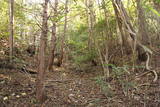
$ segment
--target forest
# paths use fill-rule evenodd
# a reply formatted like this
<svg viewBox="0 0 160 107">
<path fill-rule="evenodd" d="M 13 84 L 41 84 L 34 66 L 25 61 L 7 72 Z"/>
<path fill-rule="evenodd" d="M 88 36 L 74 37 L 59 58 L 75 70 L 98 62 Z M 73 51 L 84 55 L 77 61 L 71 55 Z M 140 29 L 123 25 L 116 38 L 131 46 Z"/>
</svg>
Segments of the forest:
<svg viewBox="0 0 160 107">
<path fill-rule="evenodd" d="M 160 24 L 160 0 L 0 0 L 0 107 L 83 107 L 160 107 Z"/>
</svg>

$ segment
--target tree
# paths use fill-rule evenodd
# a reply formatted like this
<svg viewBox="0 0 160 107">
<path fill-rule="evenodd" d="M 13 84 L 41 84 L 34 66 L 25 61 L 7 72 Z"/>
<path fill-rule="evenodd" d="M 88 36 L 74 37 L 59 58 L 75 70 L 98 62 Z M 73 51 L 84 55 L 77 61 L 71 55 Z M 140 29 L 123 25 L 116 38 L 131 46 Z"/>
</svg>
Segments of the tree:
<svg viewBox="0 0 160 107">
<path fill-rule="evenodd" d="M 106 40 L 105 51 L 105 55 L 103 56 L 105 56 L 104 60 L 105 58 L 104 64 L 105 62 L 104 73 L 105 77 L 109 77 L 109 72 L 108 63 L 109 63 L 108 59 L 109 55 L 109 53 L 108 49 L 109 51 L 108 42 L 107 40 L 110 34 L 108 33 L 110 33 L 108 28 L 108 31 L 105 29 L 106 31 L 105 32 L 106 36 Z M 109 24 L 107 14 L 106 4 L 105 0 L 102 0 L 103 10 L 104 12 L 105 22 L 107 26 L 108 27 L 109 27 Z"/>
<path fill-rule="evenodd" d="M 145 16 L 144 11 L 142 4 L 142 0 L 136 0 L 137 4 L 138 19 L 139 28 L 137 29 L 139 29 L 139 33 L 138 33 L 140 37 L 143 44 L 150 44 L 150 41 L 149 36 L 147 32 L 148 30 L 147 29 Z"/>
<path fill-rule="evenodd" d="M 134 48 L 135 46 L 135 49 L 138 53 L 138 59 L 142 61 L 146 62 L 146 63 L 145 67 L 148 72 L 144 74 L 150 73 L 153 73 L 154 77 L 155 77 L 153 81 L 155 82 L 156 81 L 158 76 L 157 77 L 157 73 L 153 70 L 150 70 L 149 66 L 150 56 L 152 55 L 152 51 L 144 45 L 140 42 L 142 41 L 137 40 L 137 36 L 135 31 L 131 23 L 127 13 L 125 9 L 121 0 L 112 0 L 113 8 L 114 6 L 115 13 L 117 20 L 118 24 L 121 34 L 122 35 L 127 38 L 130 38 L 130 42 L 129 40 L 128 42 L 131 48 Z"/>
<path fill-rule="evenodd" d="M 9 23 L 10 21 L 9 27 L 10 37 L 9 35 L 9 40 L 10 54 L 10 60 L 12 63 L 13 53 L 13 37 L 14 33 L 13 26 L 13 21 L 14 15 L 13 17 L 14 11 L 14 0 L 9 0 Z"/>
<path fill-rule="evenodd" d="M 94 1 L 90 0 L 86 0 L 85 3 L 86 1 L 87 12 L 88 26 L 88 47 L 90 52 L 92 50 L 93 40 L 94 30 L 94 26 L 96 22 L 94 21 L 96 21 L 95 18 L 94 7 L 93 9 L 94 5 Z"/>
<path fill-rule="evenodd" d="M 53 61 L 54 63 L 54 56 L 56 44 L 56 22 L 58 21 L 54 20 L 52 22 L 52 28 L 51 26 L 52 30 L 51 41 L 50 47 L 51 47 L 49 59 L 48 68 L 49 71 L 52 71 Z M 54 14 L 53 18 L 56 19 L 57 17 L 57 10 L 58 4 L 58 0 L 55 0 L 54 13 Z"/>
<path fill-rule="evenodd" d="M 134 36 L 135 32 L 131 25 L 129 17 L 123 5 L 121 0 L 112 0 L 113 7 L 115 12 L 116 20 L 117 18 L 118 28 L 121 34 L 122 39 L 122 43 L 123 47 L 126 47 L 126 52 L 128 48 L 128 47 L 132 48 L 132 42 L 131 44 L 132 40 L 132 37 L 134 40 L 133 34 Z M 131 36 L 126 36 L 126 33 L 131 33 Z"/>
<path fill-rule="evenodd" d="M 65 16 L 64 27 L 64 31 L 62 37 L 61 48 L 61 52 L 60 57 L 58 62 L 58 66 L 61 66 L 63 62 L 64 57 L 64 53 L 65 41 L 67 28 L 67 22 L 68 18 L 67 20 L 68 10 L 68 0 L 66 0 L 65 3 Z"/>
<path fill-rule="evenodd" d="M 48 14 L 47 16 L 48 4 L 49 0 L 44 0 L 43 8 L 42 21 L 42 28 L 40 42 L 39 58 L 38 74 L 37 79 L 37 86 L 36 95 L 37 99 L 41 104 L 44 100 L 44 84 L 45 72 L 46 68 L 45 64 L 45 60 L 46 44 L 47 40 L 48 26 L 47 21 L 48 23 Z"/>
</svg>

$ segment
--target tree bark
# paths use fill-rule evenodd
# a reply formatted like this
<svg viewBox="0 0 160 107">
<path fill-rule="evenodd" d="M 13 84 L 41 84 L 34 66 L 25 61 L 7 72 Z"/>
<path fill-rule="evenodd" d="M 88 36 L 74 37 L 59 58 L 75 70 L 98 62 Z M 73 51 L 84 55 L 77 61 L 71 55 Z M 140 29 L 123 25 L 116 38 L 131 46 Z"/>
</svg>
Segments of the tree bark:
<svg viewBox="0 0 160 107">
<path fill-rule="evenodd" d="M 129 42 L 128 40 L 124 41 L 124 42 L 128 43 L 133 50 L 134 48 L 134 43 L 137 51 L 138 51 L 138 55 L 140 55 L 140 56 L 144 54 L 144 55 L 148 53 L 150 54 L 152 53 L 151 50 L 143 45 L 142 45 L 141 41 L 137 40 L 137 36 L 135 30 L 133 28 L 133 26 L 132 26 L 126 11 L 125 8 L 124 8 L 122 3 L 121 0 L 112 0 L 113 5 L 115 12 L 117 20 L 121 34 L 122 35 L 125 37 L 121 39 L 128 38 L 131 40 Z"/>
<path fill-rule="evenodd" d="M 9 26 L 10 37 L 9 35 L 9 40 L 10 54 L 10 60 L 12 63 L 13 53 L 13 37 L 14 33 L 13 26 L 13 21 L 14 15 L 13 17 L 14 11 L 14 0 L 9 0 L 9 19 L 10 23 Z"/>
<path fill-rule="evenodd" d="M 85 3 L 87 7 L 87 18 L 88 22 L 87 20 L 88 24 L 88 48 L 90 52 L 92 50 L 93 42 L 94 29 L 95 21 L 95 14 L 93 9 L 94 3 L 94 1 L 90 0 L 86 0 L 85 2 L 87 3 Z"/>
<path fill-rule="evenodd" d="M 60 57 L 58 62 L 58 66 L 61 66 L 63 62 L 64 57 L 64 53 L 65 41 L 67 28 L 67 22 L 68 18 L 67 20 L 68 10 L 68 0 L 66 0 L 65 5 L 65 19 L 64 28 L 64 32 L 62 38 L 61 48 L 61 52 Z"/>
<path fill-rule="evenodd" d="M 127 13 L 121 1 L 122 0 L 112 0 L 112 2 L 114 9 L 116 17 L 119 30 L 121 34 L 122 40 L 122 46 L 126 48 L 127 51 L 127 49 L 133 47 L 131 46 L 132 44 L 132 40 L 136 39 L 134 37 L 135 32 L 132 26 L 131 25 L 129 17 L 127 14 Z M 130 35 L 131 36 L 126 36 L 127 34 L 128 32 Z"/>
<path fill-rule="evenodd" d="M 157 35 L 155 39 L 158 40 L 160 40 L 160 19 L 156 14 L 156 19 L 158 24 L 157 27 Z M 154 7 L 160 14 L 160 2 L 155 0 L 153 0 Z"/>
<path fill-rule="evenodd" d="M 146 45 L 149 44 L 150 44 L 149 36 L 147 32 L 147 28 L 146 23 L 147 23 L 145 18 L 145 14 L 142 6 L 142 0 L 136 0 L 137 4 L 137 8 L 138 18 L 138 25 L 139 23 L 138 29 L 139 29 L 138 33 L 141 39 L 142 43 Z"/>
<path fill-rule="evenodd" d="M 105 63 L 104 76 L 108 78 L 109 78 L 109 74 L 110 75 L 108 66 L 109 62 L 108 59 L 109 53 L 108 49 L 109 51 L 108 43 L 107 39 L 108 39 L 110 33 L 108 28 L 108 32 L 105 28 L 106 32 L 105 30 L 106 37 L 106 41 L 105 52 Z M 105 0 L 102 0 L 103 5 L 104 5 L 103 9 L 105 18 L 105 22 L 108 27 L 109 27 L 109 24 L 107 16 L 107 10 L 105 5 L 105 3 L 106 5 Z"/>
<path fill-rule="evenodd" d="M 132 26 L 126 11 L 125 8 L 124 8 L 121 0 L 112 0 L 113 8 L 114 6 L 115 13 L 117 17 L 116 17 L 118 22 L 123 24 L 122 28 L 124 28 L 120 30 L 123 30 L 120 32 L 124 32 L 127 34 L 125 35 L 127 39 L 129 36 L 131 39 L 131 41 L 130 41 L 132 45 L 133 48 L 135 44 L 135 48 L 138 53 L 138 59 L 142 61 L 146 62 L 146 66 L 145 67 L 147 71 L 153 73 L 154 75 L 154 81 L 153 79 L 154 83 L 157 79 L 157 77 L 158 77 L 156 72 L 154 71 L 156 70 L 151 70 L 149 67 L 149 62 L 151 54 L 152 56 L 152 51 L 141 43 L 142 42 L 136 39 L 137 37 L 136 33 L 133 28 L 133 26 Z"/>
<path fill-rule="evenodd" d="M 44 84 L 45 72 L 46 68 L 45 64 L 45 60 L 46 44 L 47 40 L 48 26 L 47 22 L 48 20 L 47 9 L 48 11 L 48 0 L 44 0 L 43 8 L 42 23 L 42 28 L 40 41 L 40 45 L 39 58 L 38 74 L 37 79 L 37 88 L 36 93 L 37 101 L 38 99 L 39 103 L 43 103 L 44 99 Z"/>
<path fill-rule="evenodd" d="M 56 45 L 56 21 L 53 21 L 52 24 L 53 24 L 52 27 L 52 33 L 51 42 L 50 46 L 51 44 L 50 48 L 51 47 L 49 59 L 48 66 L 48 71 L 53 71 L 52 67 L 54 62 L 54 56 Z M 54 13 L 54 17 L 56 20 L 57 16 L 57 10 L 58 4 L 58 0 L 55 0 Z"/>
</svg>

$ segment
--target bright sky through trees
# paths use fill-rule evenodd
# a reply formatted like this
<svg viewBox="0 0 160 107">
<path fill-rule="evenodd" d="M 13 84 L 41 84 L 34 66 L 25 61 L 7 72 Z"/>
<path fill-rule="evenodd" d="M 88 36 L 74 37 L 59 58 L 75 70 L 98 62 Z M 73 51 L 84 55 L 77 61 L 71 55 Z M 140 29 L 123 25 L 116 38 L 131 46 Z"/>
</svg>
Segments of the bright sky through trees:
<svg viewBox="0 0 160 107">
<path fill-rule="evenodd" d="M 44 1 L 42 0 L 26 0 L 27 2 L 32 3 L 42 3 Z"/>
<path fill-rule="evenodd" d="M 31 3 L 43 3 L 44 0 L 25 0 L 26 2 Z M 64 2 L 66 0 L 58 0 Z M 55 0 L 50 0 L 51 2 Z"/>
</svg>

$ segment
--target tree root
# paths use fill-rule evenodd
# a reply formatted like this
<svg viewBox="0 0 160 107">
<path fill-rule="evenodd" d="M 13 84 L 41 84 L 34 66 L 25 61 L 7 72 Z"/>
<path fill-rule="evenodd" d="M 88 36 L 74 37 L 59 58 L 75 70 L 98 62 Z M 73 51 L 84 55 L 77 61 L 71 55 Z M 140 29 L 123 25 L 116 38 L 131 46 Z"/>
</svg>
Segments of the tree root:
<svg viewBox="0 0 160 107">
<path fill-rule="evenodd" d="M 146 66 L 146 70 L 145 68 L 146 72 L 143 73 L 136 77 L 137 78 L 139 78 L 150 73 L 152 73 L 154 76 L 153 82 L 156 82 L 158 79 L 158 75 L 156 71 L 155 70 L 151 70 L 149 67 L 149 63 L 150 57 L 149 53 L 147 53 L 147 57 Z"/>
<path fill-rule="evenodd" d="M 153 82 L 156 82 L 158 80 L 158 76 L 156 71 L 154 70 L 147 70 L 146 72 L 142 73 L 135 78 L 139 78 L 146 75 L 150 73 L 152 73 L 154 76 Z"/>
</svg>

